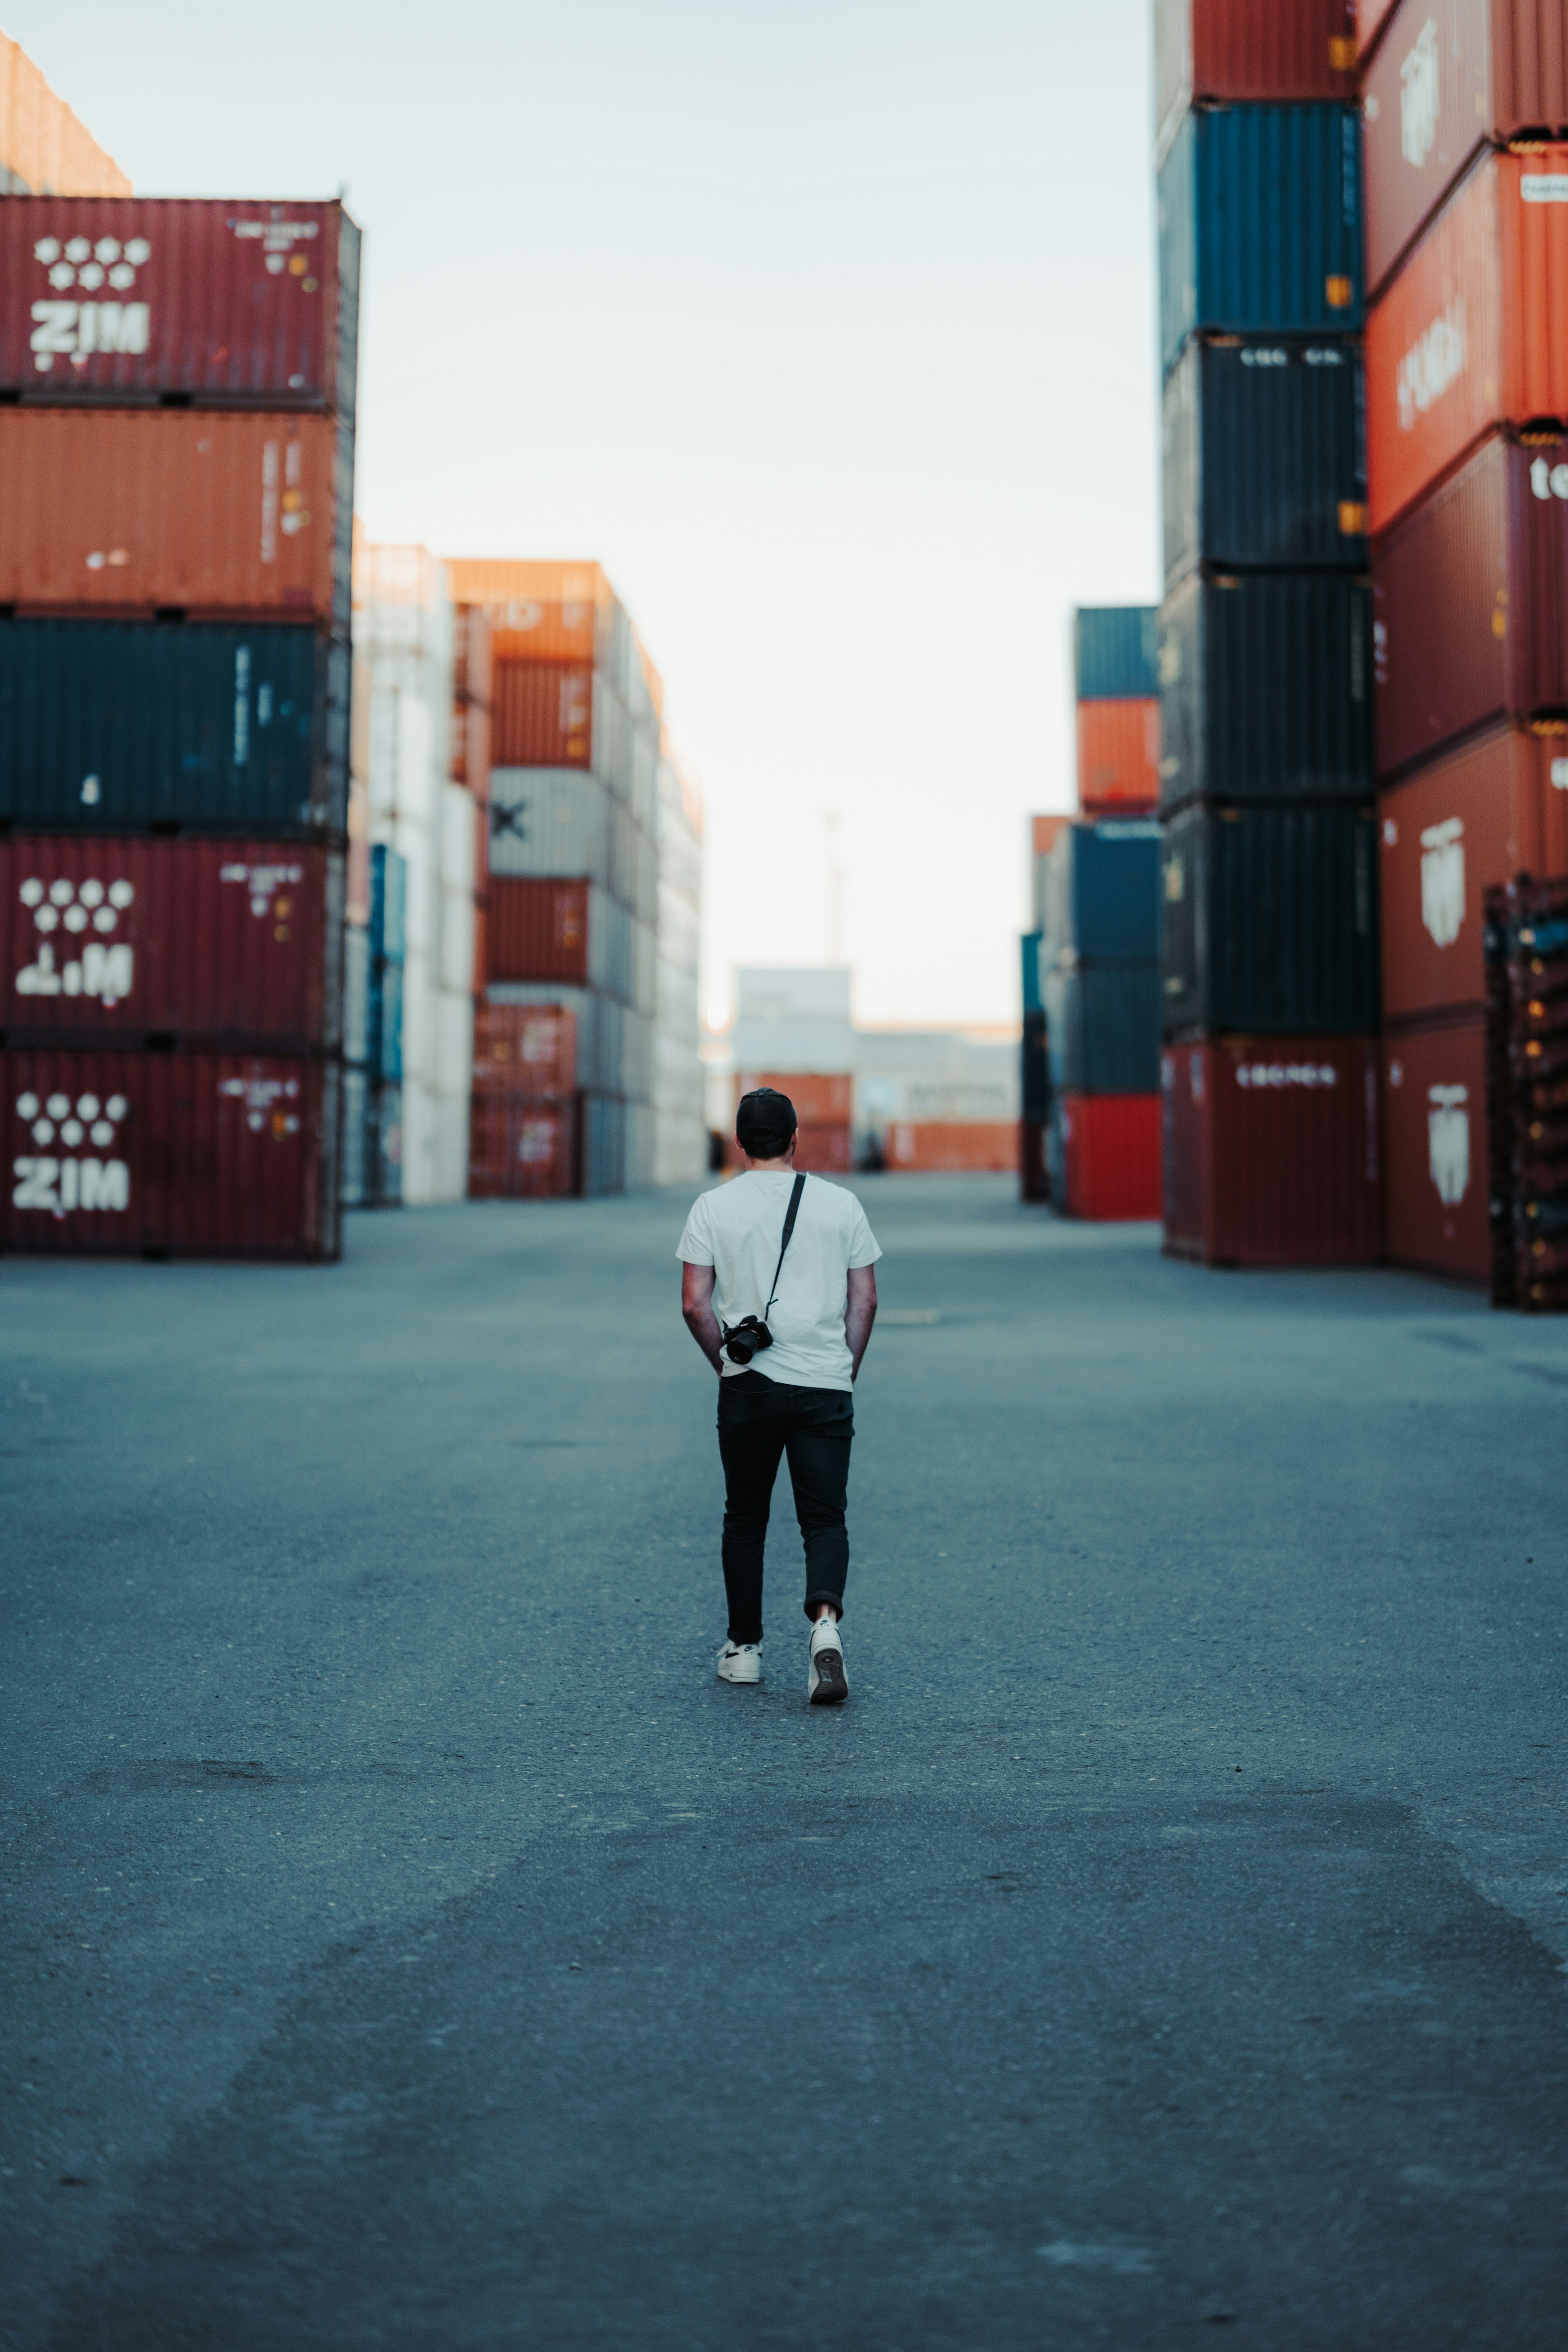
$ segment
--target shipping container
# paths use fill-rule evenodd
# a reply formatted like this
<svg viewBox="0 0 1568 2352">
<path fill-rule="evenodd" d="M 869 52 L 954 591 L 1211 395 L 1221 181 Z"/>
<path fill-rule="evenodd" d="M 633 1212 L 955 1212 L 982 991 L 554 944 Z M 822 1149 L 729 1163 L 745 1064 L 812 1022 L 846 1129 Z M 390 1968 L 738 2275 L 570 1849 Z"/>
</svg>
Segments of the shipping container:
<svg viewBox="0 0 1568 2352">
<path fill-rule="evenodd" d="M 1065 831 L 1051 856 L 1046 886 L 1041 963 L 1043 975 L 1059 962 L 1152 962 L 1159 956 L 1160 822 L 1133 818 L 1079 822 Z"/>
<path fill-rule="evenodd" d="M 1495 436 L 1397 525 L 1379 547 L 1373 567 L 1374 732 L 1378 773 L 1391 778 L 1488 723 L 1505 719 L 1568 738 L 1568 436 L 1516 444 Z"/>
<path fill-rule="evenodd" d="M 624 1100 L 588 1093 L 580 1098 L 578 1190 L 584 1198 L 597 1198 L 622 1194 L 627 1188 L 627 1106 Z"/>
<path fill-rule="evenodd" d="M 1370 1265 L 1380 1256 L 1382 1222 L 1378 1046 L 1375 1038 L 1322 1037 L 1290 1041 L 1232 1038 L 1167 1046 L 1162 1063 L 1164 1102 L 1163 1170 L 1166 1252 L 1213 1265 Z"/>
<path fill-rule="evenodd" d="M 1489 1281 L 1491 1268 L 1487 1152 L 1485 1024 L 1479 1007 L 1444 1024 L 1389 1031 L 1383 1039 L 1386 1255 L 1395 1264 L 1479 1282 Z"/>
<path fill-rule="evenodd" d="M 533 662 L 612 663 L 618 649 L 617 604 L 608 580 L 595 562 L 457 558 L 447 561 L 454 601 L 484 608 L 490 622 L 497 660 Z"/>
<path fill-rule="evenodd" d="M 1036 816 L 1030 819 L 1031 840 L 1030 861 L 1031 914 L 1033 929 L 1039 931 L 1043 926 L 1044 894 L 1047 866 L 1050 854 L 1061 834 L 1074 820 L 1069 814 Z"/>
<path fill-rule="evenodd" d="M 405 938 L 406 861 L 394 849 L 384 845 L 375 845 L 370 855 L 371 889 L 369 929 L 371 950 L 375 957 L 399 962 L 405 954 Z"/>
<path fill-rule="evenodd" d="M 0 602 L 22 614 L 151 619 L 176 610 L 188 618 L 310 622 L 346 636 L 350 625 L 353 438 L 348 421 L 311 415 L 0 407 Z"/>
<path fill-rule="evenodd" d="M 985 1172 L 1012 1173 L 1018 1164 L 1018 1126 L 1016 1121 L 894 1121 L 889 1128 L 885 1150 L 886 1168 L 890 1172 L 968 1173 Z"/>
<path fill-rule="evenodd" d="M 1278 1035 L 1366 1032 L 1378 1024 L 1378 976 L 1374 824 L 1372 812 L 1335 806 L 1216 809 L 1199 805 L 1180 812 L 1167 825 L 1163 853 L 1163 1014 L 1168 1036 L 1212 1030 Z"/>
<path fill-rule="evenodd" d="M 480 1003 L 476 1007 L 473 1052 L 473 1089 L 475 1094 L 512 1094 L 536 1097 L 571 1095 L 577 1087 L 577 1022 L 573 1011 L 555 1005 Z"/>
<path fill-rule="evenodd" d="M 92 195 L 129 195 L 132 183 L 88 131 L 16 42 L 0 37 L 0 194 L 25 194 L 37 192 Z"/>
<path fill-rule="evenodd" d="M 508 1092 L 476 1092 L 471 1100 L 468 1190 L 471 1198 L 553 1198 L 572 1196 L 578 1189 L 578 1131 L 580 1109 L 576 1096 L 552 1094 L 536 1097 Z"/>
<path fill-rule="evenodd" d="M 167 1045 L 260 1048 L 292 1053 L 333 1052 L 342 1040 L 342 860 L 340 853 L 255 841 L 52 837 L 0 839 L 0 1028 L 10 1045 Z"/>
<path fill-rule="evenodd" d="M 348 649 L 307 628 L 0 619 L 0 818 L 17 826 L 100 834 L 162 826 L 195 832 L 296 835 L 341 832 L 347 817 Z"/>
<path fill-rule="evenodd" d="M 400 1083 L 381 1080 L 370 1087 L 366 1139 L 366 1205 L 386 1208 L 403 1204 L 403 1094 Z"/>
<path fill-rule="evenodd" d="M 368 929 L 357 922 L 345 922 L 342 934 L 343 969 L 342 1026 L 343 1061 L 363 1069 L 370 1058 L 369 999 L 371 958 Z M 345 1134 L 348 1115 L 345 1108 Z"/>
<path fill-rule="evenodd" d="M 607 787 L 599 777 L 583 770 L 496 766 L 491 770 L 488 856 L 489 872 L 493 876 L 586 878 L 606 887 L 610 880 L 612 800 Z"/>
<path fill-rule="evenodd" d="M 1363 318 L 1360 121 L 1350 109 L 1322 104 L 1193 110 L 1184 115 L 1159 173 L 1159 239 L 1163 366 L 1168 373 L 1194 331 L 1314 336 L 1355 332 Z"/>
<path fill-rule="evenodd" d="M 117 406 L 174 397 L 204 404 L 335 409 L 351 417 L 354 409 L 361 234 L 339 202 L 274 203 L 246 199 L 69 198 L 29 194 L 0 204 L 0 393 L 28 401 L 94 402 Z"/>
<path fill-rule="evenodd" d="M 787 1096 L 802 1125 L 828 1126 L 848 1123 L 853 1112 L 853 1078 L 847 1073 L 750 1073 L 738 1075 L 733 1082 L 736 1108 L 744 1094 L 767 1087 Z"/>
<path fill-rule="evenodd" d="M 1042 1010 L 1043 1002 L 1040 992 L 1042 931 L 1036 930 L 1021 936 L 1021 980 L 1023 1010 L 1026 1019 Z"/>
<path fill-rule="evenodd" d="M 1568 743 L 1502 727 L 1458 748 L 1384 796 L 1379 812 L 1384 1007 L 1388 1019 L 1404 1021 L 1484 1003 L 1484 892 L 1517 875 L 1568 876 Z"/>
<path fill-rule="evenodd" d="M 1370 588 L 1357 577 L 1328 572 L 1317 573 L 1191 576 L 1161 606 L 1163 807 L 1168 813 L 1198 797 L 1238 803 L 1369 800 L 1372 785 L 1370 684 Z"/>
<path fill-rule="evenodd" d="M 526 662 L 498 656 L 493 677 L 490 738 L 493 768 L 586 769 L 593 761 L 594 673 L 590 665 L 555 662 Z"/>
<path fill-rule="evenodd" d="M 341 1078 L 342 1108 L 338 1202 L 342 1209 L 370 1206 L 368 1155 L 369 1082 L 363 1067 L 344 1066 Z"/>
<path fill-rule="evenodd" d="M 373 955 L 370 961 L 367 997 L 367 1068 L 374 1082 L 401 1085 L 404 1076 L 404 965 Z"/>
<path fill-rule="evenodd" d="M 1160 707 L 1157 699 L 1083 702 L 1077 705 L 1078 791 L 1080 809 L 1090 814 L 1154 810 L 1159 798 Z"/>
<path fill-rule="evenodd" d="M 1568 131 L 1568 12 L 1563 0 L 1407 0 L 1394 14 L 1364 82 L 1363 98 L 1368 285 L 1373 293 L 1379 291 L 1406 248 L 1483 146 Z"/>
<path fill-rule="evenodd" d="M 0 1215 L 0 1242 L 10 1251 L 44 1254 L 323 1259 L 338 1255 L 339 1066 L 335 1062 L 267 1056 L 43 1050 L 0 1053 L 0 1109 L 10 1148 L 10 1177 Z"/>
<path fill-rule="evenodd" d="M 1207 336 L 1191 341 L 1165 385 L 1163 398 L 1164 560 L 1168 590 L 1201 564 L 1226 572 L 1258 567 L 1361 569 L 1366 561 L 1364 394 L 1359 346 L 1347 339 L 1312 342 Z"/>
<path fill-rule="evenodd" d="M 1105 608 L 1077 608 L 1074 619 L 1075 691 L 1077 701 L 1147 699 L 1159 695 L 1154 607 L 1117 606 Z M 1057 819 L 1034 819 L 1036 825 L 1052 825 Z M 1037 854 L 1042 846 L 1037 838 Z"/>
<path fill-rule="evenodd" d="M 1376 43 L 1384 32 L 1398 0 L 1356 0 L 1356 12 L 1358 45 L 1363 63 L 1373 53 Z"/>
<path fill-rule="evenodd" d="M 1163 1097 L 1154 1092 L 1124 1096 L 1063 1095 L 1057 1098 L 1055 1159 L 1062 1176 L 1058 1206 L 1062 1213 L 1092 1222 L 1155 1221 L 1162 1216 Z"/>
<path fill-rule="evenodd" d="M 1194 101 L 1261 102 L 1354 100 L 1357 51 L 1353 0 L 1155 0 L 1154 26 L 1158 149 L 1168 147 L 1183 110 Z"/>
<path fill-rule="evenodd" d="M 514 980 L 558 980 L 586 986 L 589 980 L 589 883 L 585 880 L 552 882 L 492 875 L 488 892 L 487 922 L 489 977 L 492 982 Z"/>
<path fill-rule="evenodd" d="M 1102 965 L 1053 971 L 1045 974 L 1044 990 L 1050 1074 L 1054 1092 L 1124 1095 L 1158 1092 L 1161 1036 L 1161 971 L 1157 963 Z"/>
<path fill-rule="evenodd" d="M 1021 1201 L 1032 1204 L 1047 1203 L 1052 1198 L 1052 1183 L 1049 1161 L 1049 1121 L 1044 1118 L 1025 1117 L 1018 1124 L 1018 1160 Z"/>
<path fill-rule="evenodd" d="M 1499 425 L 1568 431 L 1568 145 L 1557 144 L 1516 153 L 1489 152 L 1481 158 L 1428 226 L 1372 310 L 1366 337 L 1370 529 L 1379 535 L 1487 434 Z"/>
<path fill-rule="evenodd" d="M 553 982 L 494 982 L 486 992 L 491 1004 L 558 1006 L 572 1014 L 575 1026 L 577 1060 L 575 1084 L 579 1090 L 618 1097 L 645 1097 L 649 1094 L 653 1043 L 652 1023 L 646 1017 L 592 989 Z"/>
<path fill-rule="evenodd" d="M 1020 1051 L 1020 1103 L 1022 1117 L 1040 1124 L 1049 1118 L 1051 1097 L 1047 1035 L 1043 1007 L 1029 1012 L 1025 1014 Z"/>
</svg>

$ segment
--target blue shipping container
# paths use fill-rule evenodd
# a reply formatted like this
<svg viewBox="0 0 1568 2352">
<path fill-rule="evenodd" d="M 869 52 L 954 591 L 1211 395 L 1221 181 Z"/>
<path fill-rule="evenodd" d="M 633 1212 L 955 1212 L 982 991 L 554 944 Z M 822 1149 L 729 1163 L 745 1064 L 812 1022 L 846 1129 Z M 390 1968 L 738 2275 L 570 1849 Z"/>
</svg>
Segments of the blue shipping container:
<svg viewBox="0 0 1568 2352">
<path fill-rule="evenodd" d="M 1022 939 L 1022 980 L 1023 1007 L 1026 1013 L 1038 1012 L 1042 1005 L 1040 988 L 1040 960 L 1041 934 L 1037 931 L 1024 935 Z"/>
<path fill-rule="evenodd" d="M 1350 108 L 1321 104 L 1213 108 L 1189 110 L 1158 177 L 1163 366 L 1169 373 L 1192 332 L 1340 334 L 1359 331 L 1363 317 L 1360 121 Z"/>
<path fill-rule="evenodd" d="M 1059 962 L 1154 962 L 1159 955 L 1159 867 L 1162 828 L 1156 820 L 1130 818 L 1076 823 L 1065 830 L 1051 854 L 1047 868 L 1043 965 L 1047 970 Z"/>
<path fill-rule="evenodd" d="M 402 1080 L 403 1010 L 402 1002 L 403 970 L 400 963 L 373 956 L 370 961 L 367 1028 L 367 1064 L 374 1077 L 396 1083 Z"/>
<path fill-rule="evenodd" d="M 1074 616 L 1076 698 L 1079 701 L 1154 698 L 1159 693 L 1156 608 L 1137 606 L 1119 606 L 1107 608 L 1079 608 Z"/>
<path fill-rule="evenodd" d="M 1162 976 L 1159 965 L 1151 963 L 1076 968 L 1047 972 L 1044 983 L 1051 1083 L 1058 1092 L 1093 1094 L 1141 1094 L 1159 1091 L 1162 1035 Z"/>
<path fill-rule="evenodd" d="M 401 963 L 404 956 L 406 865 L 399 853 L 386 846 L 374 845 L 370 854 L 371 902 L 370 910 L 370 946 L 373 956 Z"/>
</svg>

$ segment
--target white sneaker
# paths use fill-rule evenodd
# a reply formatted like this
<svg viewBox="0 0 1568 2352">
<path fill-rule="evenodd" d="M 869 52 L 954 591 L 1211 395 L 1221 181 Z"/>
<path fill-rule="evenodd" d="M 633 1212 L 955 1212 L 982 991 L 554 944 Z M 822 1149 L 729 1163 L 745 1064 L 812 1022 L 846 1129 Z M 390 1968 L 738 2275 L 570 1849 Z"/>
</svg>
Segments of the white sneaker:
<svg viewBox="0 0 1568 2352">
<path fill-rule="evenodd" d="M 735 1684 L 756 1685 L 763 1680 L 761 1646 L 755 1643 L 739 1644 L 728 1642 L 717 1655 L 716 1669 L 718 1678 Z"/>
<path fill-rule="evenodd" d="M 841 1703 L 849 1694 L 837 1622 L 830 1617 L 814 1622 L 809 1635 L 807 1697 L 809 1704 L 825 1706 Z"/>
</svg>

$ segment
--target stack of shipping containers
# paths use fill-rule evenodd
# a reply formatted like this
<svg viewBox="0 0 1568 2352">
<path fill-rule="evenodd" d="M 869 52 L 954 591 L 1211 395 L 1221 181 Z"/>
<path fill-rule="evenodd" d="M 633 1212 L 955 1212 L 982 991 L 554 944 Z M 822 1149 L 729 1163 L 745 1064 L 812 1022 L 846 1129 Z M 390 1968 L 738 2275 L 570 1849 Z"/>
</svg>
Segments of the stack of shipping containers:
<svg viewBox="0 0 1568 2352">
<path fill-rule="evenodd" d="M 733 1099 L 729 1130 L 721 1140 L 730 1165 L 739 1165 L 731 1115 L 744 1093 L 770 1087 L 790 1097 L 798 1120 L 797 1167 L 825 1176 L 849 1172 L 853 1160 L 856 1039 L 851 1016 L 851 974 L 846 967 L 741 969 L 736 974 Z"/>
<path fill-rule="evenodd" d="M 1395 1262 L 1481 1280 L 1489 1271 L 1484 1011 L 1484 891 L 1518 875 L 1568 876 L 1568 6 L 1563 0 L 1410 0 L 1363 13 L 1369 493 L 1375 615 L 1374 707 L 1382 898 L 1387 1249 Z"/>
<path fill-rule="evenodd" d="M 1161 609 L 1163 878 L 1166 1232 L 1170 1249 L 1209 1261 L 1354 1262 L 1375 1258 L 1381 1245 L 1375 911 L 1371 755 L 1371 620 L 1366 563 L 1362 352 L 1363 287 L 1360 139 L 1351 0 L 1159 0 L 1156 26 L 1166 595 Z"/>
<path fill-rule="evenodd" d="M 1050 1117 L 1050 1077 L 1040 970 L 1045 878 L 1050 852 L 1068 819 L 1064 816 L 1038 815 L 1030 818 L 1029 853 L 1031 929 L 1021 938 L 1023 1019 L 1021 1041 L 1019 1149 L 1020 1196 L 1025 1202 L 1045 1202 L 1050 1199 L 1048 1134 Z"/>
<path fill-rule="evenodd" d="M 6 965 L 0 1097 L 12 1170 L 0 1215 L 13 1249 L 323 1256 L 336 1254 L 353 472 L 359 235 L 339 204 L 10 196 L 0 206 L 0 916 Z"/>
<path fill-rule="evenodd" d="M 700 1053 L 700 986 L 703 805 L 696 782 L 685 771 L 667 736 L 659 763 L 657 834 L 658 887 L 657 950 L 652 1083 L 654 1129 L 652 1180 L 658 1185 L 699 1184 L 709 1169 L 709 1148 L 704 1103 L 704 1072 Z"/>
<path fill-rule="evenodd" d="M 0 194 L 98 196 L 130 195 L 132 182 L 98 144 L 16 43 L 0 37 Z"/>
<path fill-rule="evenodd" d="M 1049 1159 L 1051 1197 L 1065 1213 L 1093 1219 L 1152 1218 L 1160 1214 L 1160 989 L 1157 896 L 1160 718 L 1153 611 L 1144 607 L 1081 608 L 1074 620 L 1079 815 L 1063 826 L 1045 861 L 1038 898 L 1040 999 L 1049 1068 Z"/>
<path fill-rule="evenodd" d="M 603 572 L 595 564 L 460 558 L 447 566 L 456 604 L 482 607 L 492 627 L 489 814 L 483 924 L 485 998 L 489 1005 L 558 1005 L 574 1014 L 577 1127 L 574 1188 L 592 1197 L 650 1182 L 654 1171 L 653 1066 L 658 992 L 657 948 L 661 737 L 659 683 Z"/>
</svg>

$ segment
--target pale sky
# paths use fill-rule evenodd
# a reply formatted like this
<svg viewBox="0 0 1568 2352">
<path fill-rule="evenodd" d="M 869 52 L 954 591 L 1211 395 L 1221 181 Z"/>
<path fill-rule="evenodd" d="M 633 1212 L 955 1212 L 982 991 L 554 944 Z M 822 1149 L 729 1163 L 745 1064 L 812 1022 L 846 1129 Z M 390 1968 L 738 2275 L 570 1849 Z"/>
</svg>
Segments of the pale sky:
<svg viewBox="0 0 1568 2352">
<path fill-rule="evenodd" d="M 707 794 L 707 999 L 724 1001 L 735 964 L 822 961 L 828 947 L 823 811 L 839 811 L 845 943 L 864 1021 L 999 1021 L 1017 1013 L 1016 937 L 1026 919 L 1025 815 L 1071 804 L 1070 606 L 1157 596 L 1157 412 L 1147 0 L 274 0 L 254 11 L 195 0 L 6 0 L 0 18 L 145 194 L 347 194 L 366 237 L 358 505 L 373 538 L 419 540 L 439 552 L 598 557 L 626 600 L 667 682 L 667 715 Z"/>
</svg>

